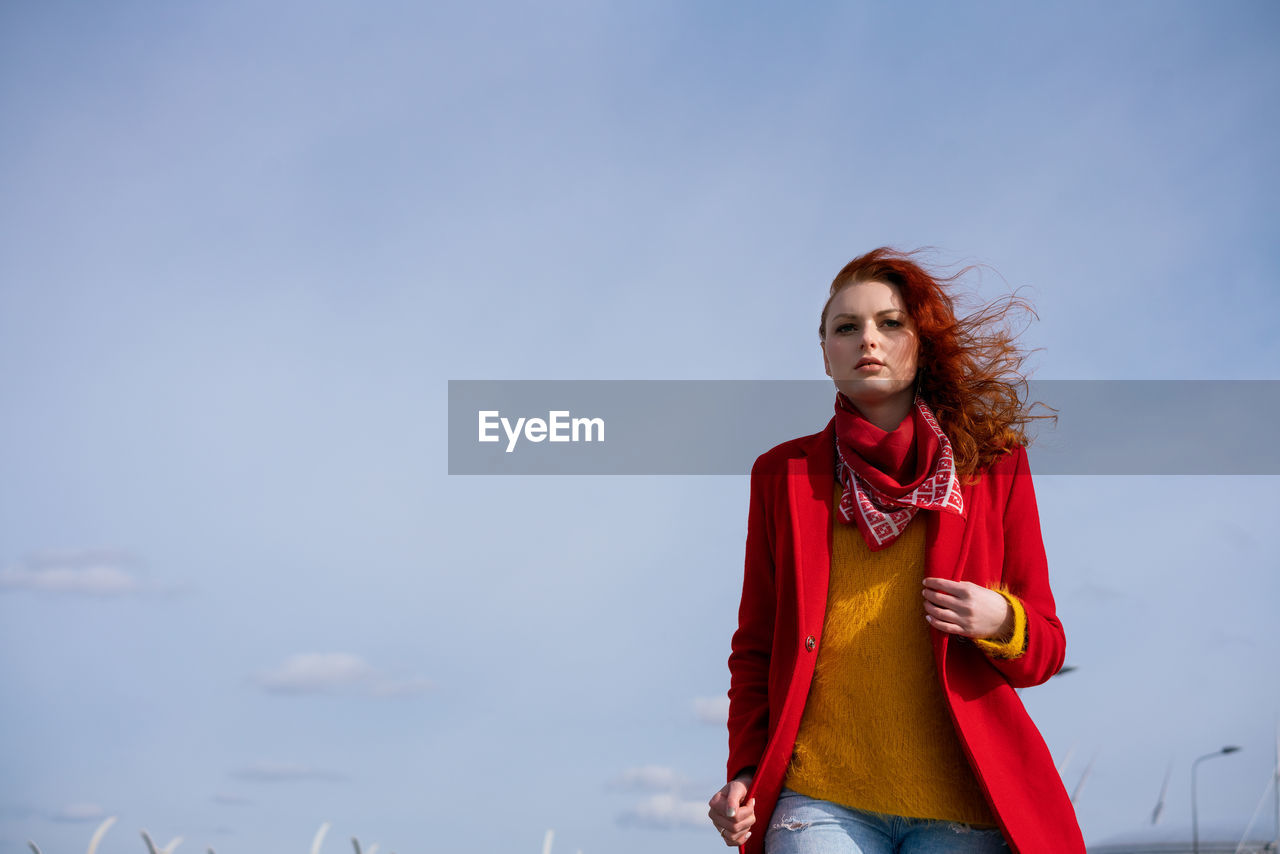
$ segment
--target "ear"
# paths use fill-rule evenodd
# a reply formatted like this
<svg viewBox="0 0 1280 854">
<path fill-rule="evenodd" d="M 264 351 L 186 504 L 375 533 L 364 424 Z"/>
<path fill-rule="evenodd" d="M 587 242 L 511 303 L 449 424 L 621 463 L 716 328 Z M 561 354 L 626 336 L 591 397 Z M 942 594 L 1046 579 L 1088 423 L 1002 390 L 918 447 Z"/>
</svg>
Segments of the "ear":
<svg viewBox="0 0 1280 854">
<path fill-rule="evenodd" d="M 826 353 L 825 341 L 820 341 L 820 346 L 822 351 L 824 367 L 825 372 L 828 377 L 832 376 L 830 363 Z"/>
</svg>

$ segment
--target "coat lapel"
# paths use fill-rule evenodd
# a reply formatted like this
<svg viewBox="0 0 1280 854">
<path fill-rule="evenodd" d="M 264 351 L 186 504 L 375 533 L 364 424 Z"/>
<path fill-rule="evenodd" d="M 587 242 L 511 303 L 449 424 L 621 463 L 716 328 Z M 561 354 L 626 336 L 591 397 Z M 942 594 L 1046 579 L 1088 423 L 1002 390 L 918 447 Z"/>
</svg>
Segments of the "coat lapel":
<svg viewBox="0 0 1280 854">
<path fill-rule="evenodd" d="M 826 609 L 830 566 L 830 538 L 834 515 L 833 493 L 835 485 L 834 418 L 824 431 L 813 436 L 804 450 L 804 457 L 788 460 L 788 482 L 790 506 L 795 535 L 794 543 L 799 627 L 802 635 L 820 636 Z"/>
<path fill-rule="evenodd" d="M 928 512 L 927 517 L 925 556 L 926 572 L 931 577 L 938 577 L 955 580 L 960 572 L 960 557 L 966 525 L 966 517 L 948 512 Z"/>
<path fill-rule="evenodd" d="M 961 572 L 961 556 L 967 519 L 970 512 L 970 496 L 965 489 L 965 516 L 952 513 L 931 511 L 927 513 L 925 553 L 925 570 L 927 576 L 955 580 Z M 945 681 L 945 674 L 942 668 L 949 636 L 946 632 L 932 630 L 935 658 Z"/>
</svg>

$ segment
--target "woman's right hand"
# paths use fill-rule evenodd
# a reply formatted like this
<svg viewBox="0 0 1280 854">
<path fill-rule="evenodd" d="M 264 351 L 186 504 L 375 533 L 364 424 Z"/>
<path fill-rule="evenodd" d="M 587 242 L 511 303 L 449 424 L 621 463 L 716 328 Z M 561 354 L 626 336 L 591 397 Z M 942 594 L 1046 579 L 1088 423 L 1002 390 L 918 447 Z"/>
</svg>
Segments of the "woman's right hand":
<svg viewBox="0 0 1280 854">
<path fill-rule="evenodd" d="M 709 815 L 727 846 L 741 846 L 750 835 L 750 829 L 755 821 L 754 807 L 755 799 L 743 803 L 752 780 L 752 775 L 740 775 L 720 789 L 709 801 Z"/>
</svg>

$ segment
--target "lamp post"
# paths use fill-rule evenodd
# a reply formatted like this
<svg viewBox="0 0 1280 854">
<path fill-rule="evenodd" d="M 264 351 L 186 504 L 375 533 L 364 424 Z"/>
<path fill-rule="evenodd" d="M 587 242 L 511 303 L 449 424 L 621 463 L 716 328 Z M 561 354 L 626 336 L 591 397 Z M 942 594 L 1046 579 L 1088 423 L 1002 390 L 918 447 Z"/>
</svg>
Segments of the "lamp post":
<svg viewBox="0 0 1280 854">
<path fill-rule="evenodd" d="M 1240 750 L 1240 746 L 1228 745 L 1217 751 L 1199 757 L 1193 761 L 1191 786 L 1192 802 L 1193 854 L 1199 854 L 1198 825 L 1196 791 L 1196 771 L 1199 763 L 1211 758 L 1236 752 Z"/>
</svg>

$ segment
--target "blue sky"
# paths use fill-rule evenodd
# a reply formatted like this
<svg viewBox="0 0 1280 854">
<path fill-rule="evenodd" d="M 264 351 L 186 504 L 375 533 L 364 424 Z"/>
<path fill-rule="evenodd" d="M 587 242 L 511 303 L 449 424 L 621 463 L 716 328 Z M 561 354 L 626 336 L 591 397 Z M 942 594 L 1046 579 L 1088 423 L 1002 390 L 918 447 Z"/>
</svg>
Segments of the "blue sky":
<svg viewBox="0 0 1280 854">
<path fill-rule="evenodd" d="M 1026 333 L 1038 379 L 1277 379 L 1279 13 L 1268 3 L 874 4 L 628 4 L 7 4 L 0 21 L 0 513 L 0 849 L 78 850 L 105 816 L 119 816 L 100 854 L 140 850 L 139 828 L 197 851 L 305 850 L 321 821 L 333 823 L 325 851 L 344 850 L 351 835 L 386 852 L 536 850 L 553 827 L 556 852 L 710 851 L 717 843 L 700 806 L 719 784 L 726 742 L 719 712 L 740 581 L 746 477 L 448 477 L 445 398 L 448 379 L 821 379 L 814 329 L 828 281 L 847 259 L 877 245 L 938 246 L 940 261 L 993 266 L 974 286 L 990 297 L 1021 286 L 1041 317 Z M 1023 695 L 1072 787 L 1097 756 L 1077 809 L 1090 842 L 1142 825 L 1172 760 L 1167 823 L 1187 823 L 1190 759 L 1230 742 L 1245 750 L 1201 767 L 1201 819 L 1243 826 L 1272 774 L 1278 713 L 1274 477 L 1056 477 L 1037 480 L 1047 547 L 1075 673 Z"/>
</svg>

